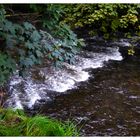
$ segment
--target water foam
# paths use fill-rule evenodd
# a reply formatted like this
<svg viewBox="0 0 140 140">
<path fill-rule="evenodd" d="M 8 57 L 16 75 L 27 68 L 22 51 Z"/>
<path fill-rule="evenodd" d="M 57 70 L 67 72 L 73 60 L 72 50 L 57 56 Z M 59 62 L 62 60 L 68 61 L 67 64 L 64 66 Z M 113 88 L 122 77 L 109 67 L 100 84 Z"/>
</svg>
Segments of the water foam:
<svg viewBox="0 0 140 140">
<path fill-rule="evenodd" d="M 89 76 L 88 72 L 83 71 L 79 69 L 69 69 L 72 68 L 67 66 L 67 68 L 70 68 L 66 70 L 65 69 L 63 70 L 57 70 L 53 75 L 48 78 L 48 74 L 47 77 L 45 80 L 45 84 L 47 85 L 47 89 L 58 92 L 64 92 L 75 87 L 75 85 L 74 87 L 75 83 L 83 81 L 86 81 L 89 77 Z"/>
<path fill-rule="evenodd" d="M 7 101 L 7 105 L 14 108 L 18 108 L 23 109 L 26 105 L 26 107 L 31 108 L 35 105 L 37 101 L 43 98 L 46 100 L 50 99 L 49 98 L 48 91 L 64 92 L 65 92 L 76 87 L 76 83 L 88 80 L 90 76 L 87 70 L 85 69 L 93 69 L 101 67 L 103 67 L 105 61 L 114 60 L 115 60 L 119 61 L 123 59 L 117 47 L 115 48 L 108 48 L 107 47 L 106 52 L 97 53 L 91 52 L 84 52 L 84 57 L 81 55 L 76 56 L 76 63 L 75 65 L 71 65 L 67 63 L 64 63 L 62 69 L 55 68 L 51 67 L 49 72 L 48 68 L 44 66 L 44 68 L 40 68 L 38 73 L 39 75 L 43 80 L 39 83 L 37 82 L 30 76 L 24 79 L 16 75 L 13 76 L 10 83 L 10 91 L 11 95 Z"/>
</svg>

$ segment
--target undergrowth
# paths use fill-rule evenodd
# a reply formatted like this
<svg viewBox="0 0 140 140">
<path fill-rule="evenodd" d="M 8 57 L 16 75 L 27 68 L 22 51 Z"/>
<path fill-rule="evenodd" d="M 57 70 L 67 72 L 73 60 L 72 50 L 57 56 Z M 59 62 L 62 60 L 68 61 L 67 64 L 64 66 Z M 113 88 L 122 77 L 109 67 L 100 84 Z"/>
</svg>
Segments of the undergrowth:
<svg viewBox="0 0 140 140">
<path fill-rule="evenodd" d="M 33 117 L 28 117 L 27 114 L 26 116 L 22 110 L 14 110 L 16 111 L 9 109 L 0 109 L 0 136 L 78 136 L 79 134 L 78 130 L 76 129 L 76 125 L 75 125 L 71 122 L 68 121 L 63 123 L 59 121 L 52 119 L 49 118 L 45 116 L 38 115 Z"/>
</svg>

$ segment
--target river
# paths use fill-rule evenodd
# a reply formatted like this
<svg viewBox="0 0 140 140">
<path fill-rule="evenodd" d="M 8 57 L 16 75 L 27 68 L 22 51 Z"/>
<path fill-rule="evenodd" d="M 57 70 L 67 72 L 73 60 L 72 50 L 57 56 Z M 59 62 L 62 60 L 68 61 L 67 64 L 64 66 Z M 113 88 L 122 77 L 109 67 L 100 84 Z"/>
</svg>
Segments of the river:
<svg viewBox="0 0 140 140">
<path fill-rule="evenodd" d="M 9 86 L 9 96 L 4 105 L 13 108 L 24 109 L 28 112 L 32 112 L 34 114 L 38 113 L 42 114 L 61 120 L 70 120 L 76 123 L 78 128 L 80 128 L 80 135 L 83 136 L 140 136 L 140 130 L 139 128 L 140 124 L 140 60 L 140 56 L 128 57 L 123 57 L 119 51 L 119 47 L 125 47 L 131 45 L 131 42 L 127 39 L 120 39 L 117 41 L 113 41 L 107 42 L 101 39 L 96 40 L 89 37 L 86 42 L 87 47 L 80 52 L 76 57 L 76 61 L 74 65 L 63 63 L 62 68 L 47 67 L 46 65 L 42 65 L 36 68 L 32 68 L 29 72 L 29 76 L 25 78 L 19 77 L 16 73 L 11 79 Z"/>
</svg>

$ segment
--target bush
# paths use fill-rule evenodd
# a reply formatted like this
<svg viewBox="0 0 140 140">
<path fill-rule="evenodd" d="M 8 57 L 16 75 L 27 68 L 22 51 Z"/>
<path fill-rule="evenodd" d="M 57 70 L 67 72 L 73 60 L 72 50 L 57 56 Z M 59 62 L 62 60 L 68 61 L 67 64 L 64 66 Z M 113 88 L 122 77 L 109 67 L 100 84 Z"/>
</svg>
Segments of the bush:
<svg viewBox="0 0 140 140">
<path fill-rule="evenodd" d="M 64 9 L 65 13 L 65 15 L 64 22 L 68 24 L 74 28 L 80 28 L 85 27 L 85 30 L 87 27 L 90 28 L 90 32 L 88 32 L 92 35 L 98 34 L 102 34 L 103 35 L 105 39 L 107 39 L 113 36 L 117 36 L 116 35 L 118 31 L 124 32 L 124 35 L 127 37 L 131 37 L 129 36 L 133 33 L 140 35 L 140 22 L 139 18 L 140 10 L 140 4 L 74 4 L 70 5 L 65 5 Z"/>
<path fill-rule="evenodd" d="M 70 63 L 74 62 L 73 56 L 76 54 L 79 47 L 83 45 L 82 40 L 79 40 L 74 32 L 65 24 L 60 21 L 61 15 L 61 11 L 59 6 L 49 4 L 47 5 L 28 5 L 24 6 L 30 11 L 29 16 L 24 18 L 20 21 L 16 20 L 22 15 L 28 15 L 28 13 L 21 13 L 20 9 L 21 5 L 9 5 L 0 5 L 0 41 L 1 45 L 0 50 L 0 85 L 3 85 L 8 79 L 12 73 L 18 69 L 20 77 L 25 75 L 25 70 L 35 65 L 43 63 L 43 58 L 46 57 L 48 61 L 52 62 L 52 64 L 59 65 L 63 62 L 66 61 Z M 36 11 L 39 16 L 38 19 L 40 22 L 40 26 L 37 28 L 30 22 L 29 22 L 24 19 L 30 19 L 30 16 L 35 14 L 37 14 L 33 12 Z M 7 9 L 10 9 L 11 12 L 15 10 L 15 14 L 9 12 Z M 42 28 L 46 31 L 40 31 L 38 28 Z M 13 9 L 9 8 L 13 6 Z M 16 6 L 16 11 L 14 8 Z"/>
</svg>

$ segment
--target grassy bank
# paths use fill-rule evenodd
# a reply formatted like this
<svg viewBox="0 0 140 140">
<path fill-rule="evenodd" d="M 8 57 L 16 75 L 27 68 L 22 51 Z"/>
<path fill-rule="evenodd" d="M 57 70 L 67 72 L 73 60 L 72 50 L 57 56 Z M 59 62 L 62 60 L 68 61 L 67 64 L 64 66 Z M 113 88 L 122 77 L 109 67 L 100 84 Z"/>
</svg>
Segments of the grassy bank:
<svg viewBox="0 0 140 140">
<path fill-rule="evenodd" d="M 33 117 L 30 117 L 26 116 L 22 110 L 18 110 L 14 111 L 10 109 L 0 109 L 0 136 L 78 136 L 78 132 L 75 125 L 73 123 L 69 122 L 65 122 L 63 123 L 59 121 L 48 118 L 46 116 L 42 116 L 38 115 Z"/>
</svg>

